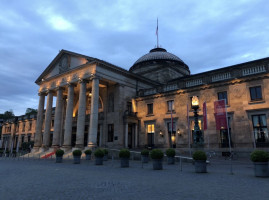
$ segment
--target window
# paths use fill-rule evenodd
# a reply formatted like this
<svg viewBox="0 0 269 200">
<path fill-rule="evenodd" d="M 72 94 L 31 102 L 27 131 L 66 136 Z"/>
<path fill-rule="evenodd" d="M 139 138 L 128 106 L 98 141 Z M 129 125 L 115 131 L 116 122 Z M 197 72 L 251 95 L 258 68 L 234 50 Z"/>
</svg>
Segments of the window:
<svg viewBox="0 0 269 200">
<path fill-rule="evenodd" d="M 155 128 L 154 124 L 148 124 L 146 128 L 147 128 L 148 143 L 148 147 L 150 148 L 154 147 L 154 136 Z"/>
<path fill-rule="evenodd" d="M 227 91 L 223 91 L 225 92 L 219 92 L 218 95 L 218 100 L 226 100 L 226 105 L 228 105 Z"/>
<path fill-rule="evenodd" d="M 249 90 L 250 88 L 250 93 L 251 101 L 262 100 L 262 93 L 261 86 L 257 86 L 255 87 L 250 87 Z"/>
<path fill-rule="evenodd" d="M 108 137 L 108 142 L 113 142 L 114 134 L 114 124 L 108 124 L 108 135 L 107 139 Z"/>
<path fill-rule="evenodd" d="M 254 135 L 255 140 L 257 148 L 258 147 L 268 147 L 269 145 L 268 128 L 267 129 L 266 119 L 267 121 L 265 113 L 260 115 L 252 115 L 252 119 Z"/>
<path fill-rule="evenodd" d="M 231 128 L 230 124 L 231 120 L 229 116 L 228 118 L 228 124 L 229 132 L 229 136 L 228 135 L 228 129 L 221 129 L 220 132 L 220 146 L 221 148 L 225 148 L 229 147 L 229 138 L 230 137 L 231 146 L 233 147 L 233 145 L 231 135 Z"/>
<path fill-rule="evenodd" d="M 153 103 L 149 104 L 147 104 L 147 114 L 153 114 Z"/>
<path fill-rule="evenodd" d="M 25 136 L 23 134 L 21 137 L 21 143 L 24 143 L 24 140 Z"/>
<path fill-rule="evenodd" d="M 25 132 L 25 122 L 23 122 L 22 132 Z"/>
<path fill-rule="evenodd" d="M 32 128 L 32 123 L 33 122 L 29 121 L 29 125 L 28 130 L 30 131 Z"/>
<path fill-rule="evenodd" d="M 108 108 L 108 112 L 114 112 L 114 94 L 112 93 L 110 94 L 109 95 L 109 101 L 108 99 L 109 103 Z"/>
<path fill-rule="evenodd" d="M 154 133 L 155 131 L 154 124 L 151 124 L 147 125 L 147 133 Z"/>
<path fill-rule="evenodd" d="M 167 104 L 168 112 L 174 111 L 174 100 L 169 100 L 171 101 L 167 101 Z"/>
<path fill-rule="evenodd" d="M 26 136 L 28 137 L 28 142 L 32 141 L 31 140 L 31 135 Z"/>
</svg>

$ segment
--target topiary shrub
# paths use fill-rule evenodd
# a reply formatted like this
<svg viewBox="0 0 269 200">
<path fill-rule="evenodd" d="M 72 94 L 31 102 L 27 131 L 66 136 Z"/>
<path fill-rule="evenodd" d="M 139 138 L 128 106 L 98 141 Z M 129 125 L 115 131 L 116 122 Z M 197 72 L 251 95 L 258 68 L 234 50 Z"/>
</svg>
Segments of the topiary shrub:
<svg viewBox="0 0 269 200">
<path fill-rule="evenodd" d="M 153 149 L 150 153 L 151 158 L 154 159 L 162 159 L 164 155 L 164 153 L 159 149 Z"/>
<path fill-rule="evenodd" d="M 108 150 L 107 149 L 103 149 L 104 155 L 108 155 Z"/>
<path fill-rule="evenodd" d="M 104 153 L 103 149 L 96 149 L 94 153 L 95 157 L 103 158 L 104 157 Z"/>
<path fill-rule="evenodd" d="M 207 160 L 207 156 L 205 152 L 200 150 L 196 151 L 193 153 L 193 159 L 196 160 L 206 161 Z"/>
<path fill-rule="evenodd" d="M 167 152 L 165 152 L 168 157 L 175 157 L 176 152 L 174 151 L 176 150 L 170 148 L 165 151 Z"/>
<path fill-rule="evenodd" d="M 130 158 L 130 151 L 127 149 L 121 149 L 119 153 L 119 157 L 122 158 Z"/>
<path fill-rule="evenodd" d="M 55 154 L 56 154 L 57 157 L 62 157 L 64 155 L 64 151 L 62 149 L 58 149 Z"/>
<path fill-rule="evenodd" d="M 81 156 L 82 155 L 82 151 L 80 150 L 75 150 L 71 153 L 73 153 L 73 156 Z"/>
<path fill-rule="evenodd" d="M 261 150 L 256 150 L 252 152 L 250 157 L 253 162 L 268 162 L 269 160 L 269 153 Z"/>
<path fill-rule="evenodd" d="M 144 148 L 141 152 L 141 155 L 145 156 L 149 156 L 149 150 L 145 149 Z"/>
<path fill-rule="evenodd" d="M 83 152 L 87 155 L 91 155 L 92 151 L 89 149 L 87 150 L 86 150 Z"/>
</svg>

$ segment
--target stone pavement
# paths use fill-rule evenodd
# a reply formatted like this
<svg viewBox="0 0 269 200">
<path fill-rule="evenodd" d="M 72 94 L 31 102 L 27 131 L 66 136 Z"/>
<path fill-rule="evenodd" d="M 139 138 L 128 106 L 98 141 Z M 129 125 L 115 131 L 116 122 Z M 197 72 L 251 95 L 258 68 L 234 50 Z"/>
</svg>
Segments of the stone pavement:
<svg viewBox="0 0 269 200">
<path fill-rule="evenodd" d="M 184 163 L 180 172 L 179 162 L 174 165 L 168 165 L 164 163 L 164 170 L 158 171 L 152 170 L 152 163 L 144 164 L 143 169 L 140 161 L 130 161 L 130 168 L 120 168 L 120 160 L 108 161 L 104 162 L 104 166 L 95 166 L 93 161 L 82 160 L 81 164 L 72 164 L 72 160 L 66 160 L 62 163 L 55 163 L 54 159 L 39 160 L 27 159 L 21 160 L 0 158 L 0 200 L 41 200 L 46 199 L 69 200 L 86 199 L 97 200 L 101 199 L 106 200 L 149 200 L 153 199 L 158 200 L 174 199 L 185 200 L 205 200 L 209 199 L 224 200 L 242 200 L 258 200 L 269 199 L 269 178 L 255 178 L 251 161 L 239 161 L 235 162 L 233 167 L 234 175 L 229 174 L 230 170 L 229 161 L 221 160 L 213 160 L 208 167 L 208 173 L 204 174 L 198 174 L 194 173 L 194 166 L 190 163 Z"/>
</svg>

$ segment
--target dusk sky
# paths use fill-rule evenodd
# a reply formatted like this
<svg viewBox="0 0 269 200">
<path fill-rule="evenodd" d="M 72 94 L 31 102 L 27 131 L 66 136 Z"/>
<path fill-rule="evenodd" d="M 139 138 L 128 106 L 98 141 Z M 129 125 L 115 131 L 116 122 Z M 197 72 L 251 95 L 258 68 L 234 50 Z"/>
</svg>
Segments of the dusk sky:
<svg viewBox="0 0 269 200">
<path fill-rule="evenodd" d="M 51 62 L 61 49 L 67 50 L 101 59 L 128 70 L 138 58 L 147 53 L 156 46 L 156 22 L 158 16 L 159 22 L 159 42 L 162 47 L 181 58 L 189 67 L 192 74 L 228 66 L 269 56 L 269 2 L 265 0 L 189 0 L 137 0 L 133 1 L 123 0 L 95 0 L 59 0 L 43 1 L 25 0 L 0 0 L 0 113 L 12 109 L 15 115 L 22 115 L 28 107 L 37 109 L 38 105 L 38 86 L 34 83 L 38 77 Z"/>
</svg>

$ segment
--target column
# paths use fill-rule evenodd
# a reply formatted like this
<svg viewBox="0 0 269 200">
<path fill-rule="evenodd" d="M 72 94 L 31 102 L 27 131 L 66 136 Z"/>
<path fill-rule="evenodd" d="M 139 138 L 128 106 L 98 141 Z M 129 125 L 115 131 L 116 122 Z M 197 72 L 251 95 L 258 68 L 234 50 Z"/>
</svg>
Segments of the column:
<svg viewBox="0 0 269 200">
<path fill-rule="evenodd" d="M 45 94 L 43 93 L 39 93 L 39 102 L 37 118 L 36 127 L 34 142 L 34 147 L 37 148 L 41 147 L 42 139 L 42 133 L 43 117 L 44 108 Z"/>
<path fill-rule="evenodd" d="M 134 124 L 135 128 L 134 126 L 135 134 L 135 148 L 139 147 L 138 146 L 138 128 L 137 124 Z"/>
<path fill-rule="evenodd" d="M 50 144 L 50 135 L 51 125 L 52 113 L 53 97 L 53 92 L 51 91 L 49 91 L 47 97 L 47 101 L 45 117 L 45 125 L 43 137 L 43 145 L 41 145 L 45 148 L 48 148 Z"/>
<path fill-rule="evenodd" d="M 98 121 L 98 112 L 99 94 L 99 78 L 95 76 L 92 81 L 92 90 L 91 107 L 90 121 L 89 132 L 88 147 L 90 147 L 91 148 L 96 146 L 97 137 Z"/>
<path fill-rule="evenodd" d="M 69 149 L 67 148 L 71 148 L 72 129 L 72 127 L 73 112 L 74 98 L 74 86 L 73 84 L 69 84 L 68 89 L 68 96 L 66 112 L 65 123 L 64 127 L 65 131 L 64 134 L 64 140 L 63 147 Z"/>
<path fill-rule="evenodd" d="M 86 82 L 87 81 L 84 80 L 80 81 L 80 85 L 79 102 L 78 114 L 77 123 L 76 141 L 76 147 L 78 148 L 82 148 L 84 145 L 84 136 L 85 124 L 86 106 Z"/>
<path fill-rule="evenodd" d="M 128 123 L 126 123 L 125 126 L 125 148 L 128 148 Z"/>
<path fill-rule="evenodd" d="M 54 122 L 54 126 L 53 139 L 52 146 L 55 147 L 59 147 L 60 143 L 61 124 L 62 120 L 62 116 L 63 98 L 63 88 L 59 87 L 58 89 L 57 87 L 57 97 L 55 113 Z"/>
</svg>

